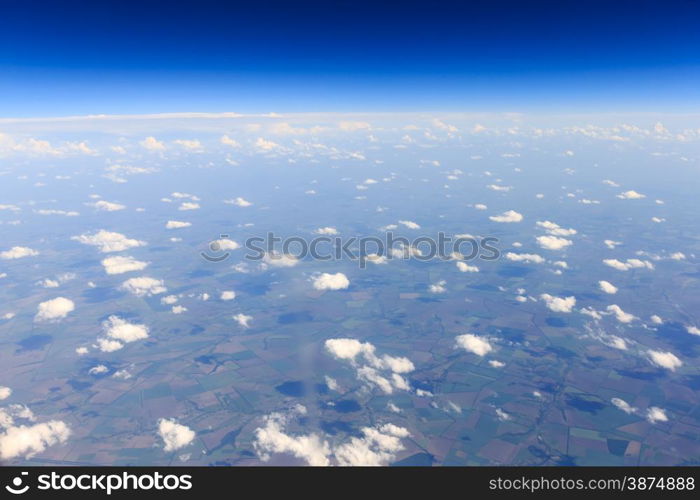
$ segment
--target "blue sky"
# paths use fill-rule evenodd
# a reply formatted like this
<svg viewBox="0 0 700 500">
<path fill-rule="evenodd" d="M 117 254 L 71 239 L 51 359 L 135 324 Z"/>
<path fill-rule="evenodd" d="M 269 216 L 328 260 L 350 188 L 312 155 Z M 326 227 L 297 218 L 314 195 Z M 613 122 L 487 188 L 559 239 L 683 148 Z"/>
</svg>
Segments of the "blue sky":
<svg viewBox="0 0 700 500">
<path fill-rule="evenodd" d="M 700 106 L 700 32 L 697 28 L 700 6 L 698 0 L 589 2 L 544 1 L 412 2 L 227 2 L 90 2 L 68 1 L 62 2 L 32 2 L 4 1 L 0 32 L 0 107 L 2 116 L 54 116 L 70 114 L 200 111 L 486 111 L 697 111 Z"/>
</svg>

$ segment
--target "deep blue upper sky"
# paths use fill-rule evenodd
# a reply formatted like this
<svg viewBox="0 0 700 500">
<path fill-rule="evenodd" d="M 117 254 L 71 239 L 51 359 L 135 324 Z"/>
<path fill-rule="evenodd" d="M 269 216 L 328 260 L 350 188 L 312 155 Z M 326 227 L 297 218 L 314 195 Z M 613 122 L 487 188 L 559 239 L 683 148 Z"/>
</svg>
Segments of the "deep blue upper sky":
<svg viewBox="0 0 700 500">
<path fill-rule="evenodd" d="M 305 1 L 197 2 L 157 1 L 62 1 L 0 0 L 0 115 L 5 116 L 40 116 L 92 113 L 136 113 L 182 111 L 275 111 L 494 110 L 697 111 L 700 105 L 700 0 L 531 1 L 395 2 Z"/>
</svg>

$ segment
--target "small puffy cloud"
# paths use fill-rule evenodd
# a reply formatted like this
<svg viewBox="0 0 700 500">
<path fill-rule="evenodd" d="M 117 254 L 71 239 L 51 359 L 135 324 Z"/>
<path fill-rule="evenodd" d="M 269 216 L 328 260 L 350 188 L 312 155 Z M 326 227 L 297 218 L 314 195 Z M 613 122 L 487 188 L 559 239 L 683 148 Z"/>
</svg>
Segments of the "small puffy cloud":
<svg viewBox="0 0 700 500">
<path fill-rule="evenodd" d="M 511 420 L 511 416 L 506 412 L 500 408 L 496 408 L 495 412 L 498 419 L 498 420 L 503 421 L 507 421 Z"/>
<path fill-rule="evenodd" d="M 176 305 L 171 308 L 171 312 L 174 314 L 178 315 L 183 313 L 187 311 L 188 309 L 185 307 L 181 305 Z"/>
<path fill-rule="evenodd" d="M 367 352 L 374 353 L 374 346 L 369 343 L 362 343 L 356 339 L 346 338 L 338 338 L 334 339 L 330 339 L 325 342 L 326 349 L 336 358 L 344 360 L 350 360 L 354 361 L 359 354 Z"/>
<path fill-rule="evenodd" d="M 338 233 L 337 229 L 333 227 L 322 227 L 320 228 L 319 228 L 314 231 L 316 234 L 323 235 L 337 235 Z"/>
<path fill-rule="evenodd" d="M 456 261 L 456 266 L 459 270 L 461 272 L 467 272 L 472 273 L 479 272 L 479 268 L 476 266 L 468 265 L 468 264 L 464 262 L 458 261 L 457 263 Z"/>
<path fill-rule="evenodd" d="M 492 351 L 493 347 L 487 339 L 471 334 L 464 334 L 456 337 L 455 339 L 457 347 L 458 347 L 482 357 Z"/>
<path fill-rule="evenodd" d="M 236 295 L 237 294 L 233 291 L 223 291 L 222 293 L 221 291 L 220 299 L 223 301 L 229 301 L 235 299 Z"/>
<path fill-rule="evenodd" d="M 502 223 L 515 223 L 523 221 L 523 215 L 513 210 L 509 210 L 504 212 L 500 215 L 494 216 L 490 216 L 489 219 L 495 222 Z"/>
<path fill-rule="evenodd" d="M 121 342 L 111 339 L 101 338 L 96 340 L 96 345 L 99 350 L 106 353 L 113 352 L 121 349 L 125 346 Z"/>
<path fill-rule="evenodd" d="M 447 290 L 445 286 L 446 284 L 446 280 L 442 280 L 434 284 L 431 284 L 428 288 L 429 293 L 440 294 L 445 293 Z"/>
<path fill-rule="evenodd" d="M 629 190 L 624 192 L 617 195 L 617 198 L 624 199 L 641 199 L 646 197 L 646 195 L 637 192 L 633 190 Z"/>
<path fill-rule="evenodd" d="M 200 208 L 200 204 L 193 202 L 182 202 L 180 206 L 178 208 L 179 211 L 187 211 L 196 210 Z"/>
<path fill-rule="evenodd" d="M 602 318 L 602 313 L 592 308 L 581 308 L 579 311 L 580 313 L 591 317 L 597 320 L 603 319 Z"/>
<path fill-rule="evenodd" d="M 623 271 L 627 271 L 631 269 L 643 268 L 650 269 L 654 269 L 654 265 L 648 261 L 637 259 L 628 259 L 624 262 L 617 259 L 604 259 L 603 262 L 604 264 L 617 270 Z"/>
<path fill-rule="evenodd" d="M 623 400 L 619 398 L 612 398 L 611 403 L 616 407 L 622 411 L 628 414 L 633 414 L 637 412 L 637 408 L 633 407 Z"/>
<path fill-rule="evenodd" d="M 335 457 L 339 466 L 385 466 L 395 459 L 396 454 L 406 448 L 401 441 L 411 435 L 406 428 L 389 423 L 380 426 L 372 427 L 363 427 L 361 431 L 362 435 L 358 437 L 354 436 L 350 438 L 349 442 L 339 445 L 335 450 Z"/>
<path fill-rule="evenodd" d="M 139 143 L 144 149 L 151 151 L 164 151 L 166 148 L 164 144 L 156 139 L 155 137 L 149 136 Z"/>
<path fill-rule="evenodd" d="M 541 256 L 537 254 L 522 254 L 510 252 L 505 254 L 505 259 L 516 262 L 533 263 L 539 264 L 545 262 L 545 259 Z"/>
<path fill-rule="evenodd" d="M 144 325 L 131 323 L 112 314 L 108 319 L 104 321 L 102 325 L 105 336 L 111 339 L 127 343 L 133 342 L 146 339 L 149 335 L 149 329 Z"/>
<path fill-rule="evenodd" d="M 339 272 L 334 274 L 328 273 L 323 273 L 313 279 L 313 287 L 318 290 L 335 290 L 348 289 L 350 282 L 345 274 Z"/>
<path fill-rule="evenodd" d="M 543 294 L 539 297 L 544 300 L 547 306 L 551 311 L 565 313 L 571 313 L 576 303 L 576 299 L 574 296 L 564 297 L 559 297 L 553 296 L 549 294 Z"/>
<path fill-rule="evenodd" d="M 220 138 L 220 143 L 227 146 L 234 148 L 240 148 L 241 144 L 237 141 L 231 138 L 227 135 L 225 135 Z"/>
<path fill-rule="evenodd" d="M 195 152 L 196 151 L 202 151 L 203 149 L 201 142 L 198 140 L 179 139 L 172 142 L 186 150 Z"/>
<path fill-rule="evenodd" d="M 610 249 L 615 249 L 617 246 L 622 244 L 621 242 L 607 239 L 604 241 L 605 246 Z"/>
<path fill-rule="evenodd" d="M 337 338 L 335 339 L 328 339 L 325 343 L 326 350 L 337 359 L 350 362 L 355 369 L 357 378 L 369 388 L 377 388 L 385 394 L 392 394 L 395 389 L 402 390 L 410 390 L 409 383 L 400 375 L 414 370 L 414 365 L 408 358 L 386 355 L 378 356 L 374 345 L 368 342 L 363 343 L 355 339 L 347 338 Z"/>
<path fill-rule="evenodd" d="M 490 366 L 494 368 L 501 368 L 505 366 L 505 363 L 497 360 L 490 360 L 489 363 Z"/>
<path fill-rule="evenodd" d="M 164 447 L 164 451 L 168 452 L 177 450 L 187 446 L 195 439 L 195 432 L 187 426 L 180 424 L 174 419 L 169 419 L 161 418 L 158 422 L 158 433 L 163 441 Z"/>
<path fill-rule="evenodd" d="M 272 454 L 285 453 L 305 461 L 308 465 L 317 466 L 327 466 L 331 464 L 329 458 L 331 451 L 328 442 L 316 434 L 299 435 L 295 436 L 286 433 L 286 427 L 293 418 L 306 415 L 307 411 L 303 405 L 297 405 L 287 413 L 273 413 L 264 417 L 263 426 L 256 429 L 253 444 L 254 449 L 262 461 L 268 461 Z"/>
<path fill-rule="evenodd" d="M 420 229 L 420 225 L 413 221 L 407 220 L 400 220 L 399 223 L 400 224 L 410 229 Z"/>
<path fill-rule="evenodd" d="M 475 204 L 474 207 L 477 210 L 487 210 L 487 205 L 483 204 Z"/>
<path fill-rule="evenodd" d="M 295 257 L 293 255 L 277 253 L 273 252 L 274 253 L 267 253 L 263 258 L 264 264 L 274 267 L 293 267 L 297 265 L 300 261 Z"/>
<path fill-rule="evenodd" d="M 192 225 L 190 222 L 177 221 L 173 220 L 169 220 L 166 224 L 166 229 L 177 229 L 189 227 Z"/>
<path fill-rule="evenodd" d="M 693 326 L 688 325 L 688 326 L 685 327 L 687 332 L 690 334 L 700 336 L 700 328 Z"/>
<path fill-rule="evenodd" d="M 12 389 L 8 387 L 4 386 L 0 386 L 0 400 L 4 400 L 8 398 L 12 393 Z"/>
<path fill-rule="evenodd" d="M 337 391 L 339 389 L 339 385 L 337 381 L 331 377 L 329 376 L 325 376 L 324 378 L 326 386 L 327 386 L 329 390 Z"/>
<path fill-rule="evenodd" d="M 237 197 L 234 199 L 228 200 L 224 200 L 224 203 L 234 205 L 240 207 L 250 207 L 253 203 L 241 197 Z"/>
<path fill-rule="evenodd" d="M 175 295 L 168 295 L 168 296 L 161 298 L 160 302 L 165 305 L 170 305 L 174 304 L 178 301 L 178 297 Z"/>
<path fill-rule="evenodd" d="M 0 459 L 7 460 L 18 457 L 29 458 L 39 453 L 45 452 L 46 448 L 58 444 L 62 444 L 67 441 L 71 433 L 70 429 L 65 422 L 57 420 L 52 420 L 47 422 L 28 425 L 11 425 L 6 427 L 0 435 Z"/>
<path fill-rule="evenodd" d="M 252 316 L 241 313 L 234 315 L 233 318 L 238 324 L 244 328 L 249 328 L 250 326 L 250 320 L 251 322 L 253 318 Z"/>
<path fill-rule="evenodd" d="M 544 229 L 550 234 L 556 236 L 571 236 L 577 234 L 577 230 L 570 228 L 566 229 L 551 221 L 537 221 L 536 225 Z"/>
<path fill-rule="evenodd" d="M 93 375 L 100 375 L 105 373 L 109 371 L 109 369 L 104 365 L 100 364 L 93 367 L 88 370 L 88 374 Z"/>
<path fill-rule="evenodd" d="M 190 199 L 193 201 L 198 201 L 201 199 L 195 195 L 189 194 L 191 193 L 181 192 L 176 192 L 178 191 L 171 193 L 172 198 L 185 199 Z"/>
<path fill-rule="evenodd" d="M 615 304 L 607 306 L 607 311 L 615 316 L 617 320 L 623 323 L 629 323 L 637 318 L 634 315 L 624 312 L 618 305 Z"/>
<path fill-rule="evenodd" d="M 618 290 L 618 288 L 610 283 L 610 282 L 603 280 L 602 280 L 598 282 L 599 289 L 605 293 L 610 294 L 616 294 Z"/>
<path fill-rule="evenodd" d="M 564 238 L 553 236 L 546 235 L 548 236 L 540 236 L 536 238 L 536 240 L 540 247 L 549 250 L 560 250 L 572 245 L 572 241 Z"/>
<path fill-rule="evenodd" d="M 72 300 L 62 297 L 57 297 L 57 298 L 46 301 L 39 304 L 37 313 L 35 317 L 35 321 L 57 321 L 64 318 L 75 309 L 75 305 Z"/>
<path fill-rule="evenodd" d="M 17 259 L 31 256 L 35 256 L 39 254 L 39 252 L 30 248 L 20 246 L 16 246 L 6 251 L 0 252 L 0 259 L 9 260 L 13 259 Z"/>
<path fill-rule="evenodd" d="M 120 233 L 100 230 L 96 233 L 91 235 L 86 233 L 82 235 L 72 237 L 71 239 L 80 243 L 98 247 L 101 252 L 106 253 L 123 251 L 135 247 L 144 246 L 146 242 L 134 239 L 131 239 Z"/>
<path fill-rule="evenodd" d="M 240 244 L 235 241 L 225 238 L 216 240 L 212 241 L 209 246 L 213 251 L 230 250 L 235 250 L 240 248 Z"/>
<path fill-rule="evenodd" d="M 76 211 L 70 211 L 54 209 L 39 209 L 34 211 L 36 213 L 40 215 L 60 215 L 70 217 L 76 217 L 80 215 L 80 213 Z"/>
<path fill-rule="evenodd" d="M 656 325 L 659 325 L 663 323 L 663 319 L 660 316 L 656 315 L 652 315 L 650 318 L 651 322 Z"/>
<path fill-rule="evenodd" d="M 105 269 L 106 273 L 111 275 L 118 274 L 122 274 L 127 272 L 143 270 L 150 264 L 147 262 L 139 261 L 129 256 L 115 256 L 103 259 L 101 262 Z"/>
<path fill-rule="evenodd" d="M 111 212 L 123 210 L 126 208 L 124 205 L 103 200 L 100 200 L 91 205 L 98 209 L 96 210 Z"/>
<path fill-rule="evenodd" d="M 672 353 L 666 351 L 648 350 L 647 353 L 649 357 L 650 362 L 655 365 L 659 367 L 667 369 L 671 371 L 675 371 L 675 369 L 681 367 L 683 363 L 679 358 Z"/>
<path fill-rule="evenodd" d="M 166 292 L 168 290 L 164 285 L 163 281 L 148 277 L 139 277 L 126 280 L 121 286 L 120 288 L 137 296 L 137 297 L 141 297 L 155 295 Z"/>
<path fill-rule="evenodd" d="M 132 375 L 128 370 L 124 369 L 120 369 L 122 370 L 118 370 L 111 376 L 114 378 L 122 380 L 128 380 L 128 379 L 132 378 Z"/>
<path fill-rule="evenodd" d="M 260 151 L 265 152 L 269 152 L 281 147 L 280 145 L 272 141 L 267 140 L 259 136 L 254 143 L 254 147 Z"/>
<path fill-rule="evenodd" d="M 661 408 L 653 406 L 647 409 L 646 416 L 647 421 L 653 424 L 659 422 L 667 422 L 668 418 L 665 411 Z"/>
<path fill-rule="evenodd" d="M 613 348 L 620 350 L 627 350 L 628 346 L 627 342 L 622 338 L 614 335 L 610 335 L 607 339 L 603 340 L 605 344 Z"/>
</svg>

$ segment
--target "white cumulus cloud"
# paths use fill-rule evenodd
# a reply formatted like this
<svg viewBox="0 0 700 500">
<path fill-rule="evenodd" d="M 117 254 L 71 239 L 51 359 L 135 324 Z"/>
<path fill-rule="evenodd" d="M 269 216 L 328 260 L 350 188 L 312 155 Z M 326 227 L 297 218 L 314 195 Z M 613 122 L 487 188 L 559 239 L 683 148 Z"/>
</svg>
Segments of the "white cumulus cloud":
<svg viewBox="0 0 700 500">
<path fill-rule="evenodd" d="M 572 245 L 572 241 L 561 237 L 553 236 L 546 235 L 537 237 L 536 240 L 540 247 L 549 250 L 560 250 Z"/>
<path fill-rule="evenodd" d="M 240 207 L 248 207 L 252 205 L 252 202 L 249 201 L 241 197 L 237 197 L 234 199 L 228 200 L 224 200 L 224 203 L 229 204 L 231 204 Z"/>
<path fill-rule="evenodd" d="M 134 278 L 130 278 L 123 283 L 120 288 L 133 294 L 139 297 L 155 295 L 166 292 L 167 290 L 162 280 L 158 280 L 150 277 L 138 277 Z"/>
<path fill-rule="evenodd" d="M 395 460 L 397 453 L 405 449 L 402 440 L 410 436 L 408 429 L 390 423 L 360 428 L 360 436 L 353 436 L 348 440 L 333 447 L 326 436 L 317 433 L 303 434 L 291 434 L 286 429 L 292 422 L 307 414 L 307 409 L 301 405 L 297 405 L 285 413 L 276 412 L 264 417 L 263 425 L 255 430 L 254 449 L 262 461 L 270 461 L 272 454 L 289 454 L 312 466 L 386 466 Z"/>
<path fill-rule="evenodd" d="M 513 210 L 508 210 L 500 215 L 490 216 L 489 219 L 495 222 L 504 223 L 513 223 L 520 222 L 524 219 L 523 215 Z"/>
<path fill-rule="evenodd" d="M 64 318 L 75 309 L 75 305 L 73 301 L 64 297 L 57 297 L 57 298 L 46 301 L 39 304 L 37 313 L 35 317 L 35 321 L 57 321 Z"/>
<path fill-rule="evenodd" d="M 328 273 L 323 273 L 313 279 L 313 287 L 318 290 L 335 290 L 348 289 L 350 282 L 345 274 L 339 272 L 334 274 Z"/>
<path fill-rule="evenodd" d="M 177 229 L 189 227 L 192 225 L 190 222 L 177 221 L 173 220 L 169 220 L 166 224 L 166 229 Z"/>
<path fill-rule="evenodd" d="M 174 419 L 169 419 L 161 418 L 158 422 L 158 433 L 164 444 L 163 450 L 167 452 L 178 450 L 190 444 L 195 439 L 195 432 L 187 426 L 180 424 Z"/>
<path fill-rule="evenodd" d="M 510 252 L 505 254 L 505 259 L 516 262 L 533 263 L 539 264 L 545 262 L 545 259 L 541 256 L 537 254 L 522 254 Z"/>
<path fill-rule="evenodd" d="M 606 307 L 607 311 L 615 316 L 617 320 L 623 323 L 629 323 L 637 318 L 634 315 L 627 313 L 621 309 L 617 304 L 613 304 Z"/>
<path fill-rule="evenodd" d="M 648 269 L 654 269 L 654 265 L 650 262 L 645 260 L 636 259 L 628 259 L 625 261 L 621 261 L 617 259 L 604 259 L 603 262 L 604 264 L 617 270 L 623 271 L 627 271 L 631 269 L 645 268 Z"/>
<path fill-rule="evenodd" d="M 483 357 L 484 356 L 493 350 L 491 343 L 486 339 L 470 333 L 466 334 L 460 335 L 455 338 L 457 347 L 459 347 L 467 351 Z"/>
<path fill-rule="evenodd" d="M 610 294 L 616 294 L 618 290 L 618 288 L 609 282 L 604 280 L 598 281 L 599 289 L 605 293 Z"/>
<path fill-rule="evenodd" d="M 576 299 L 574 296 L 564 297 L 559 297 L 553 296 L 549 294 L 543 294 L 539 297 L 544 300 L 547 306 L 551 311 L 565 313 L 570 313 L 576 304 Z"/>
<path fill-rule="evenodd" d="M 649 357 L 650 362 L 655 365 L 659 367 L 667 369 L 671 371 L 675 371 L 675 369 L 681 367 L 683 363 L 680 359 L 671 352 L 654 350 L 648 350 L 647 353 Z"/>
<path fill-rule="evenodd" d="M 250 322 L 253 318 L 252 316 L 241 313 L 234 315 L 233 318 L 238 324 L 244 328 L 249 328 L 250 324 Z"/>
<path fill-rule="evenodd" d="M 118 211 L 122 210 L 126 208 L 124 205 L 103 200 L 101 200 L 94 203 L 93 206 L 97 209 L 101 211 L 105 211 L 109 212 Z"/>
<path fill-rule="evenodd" d="M 127 272 L 143 270 L 148 266 L 148 262 L 139 261 L 129 256 L 115 256 L 103 259 L 101 262 L 105 269 L 106 273 L 111 275 L 118 274 L 122 274 Z"/>
<path fill-rule="evenodd" d="M 617 198 L 624 199 L 641 199 L 646 197 L 646 195 L 637 192 L 633 190 L 629 190 L 624 192 L 617 195 Z"/>
<path fill-rule="evenodd" d="M 413 364 L 408 358 L 386 355 L 378 356 L 374 345 L 368 342 L 363 343 L 355 339 L 347 338 L 328 339 L 325 343 L 325 348 L 336 359 L 347 361 L 354 367 L 357 379 L 369 388 L 377 388 L 385 394 L 391 394 L 396 390 L 411 390 L 408 383 L 401 374 L 412 372 L 415 368 Z"/>
<path fill-rule="evenodd" d="M 98 247 L 101 252 L 106 253 L 123 251 L 131 248 L 145 246 L 146 242 L 134 239 L 131 239 L 120 233 L 100 230 L 96 233 L 91 235 L 86 233 L 82 235 L 72 237 L 71 239 L 84 244 Z"/>
<path fill-rule="evenodd" d="M 0 252 L 0 259 L 9 260 L 13 259 L 17 259 L 31 256 L 35 256 L 39 254 L 39 252 L 28 247 L 16 246 L 6 251 Z"/>
</svg>

